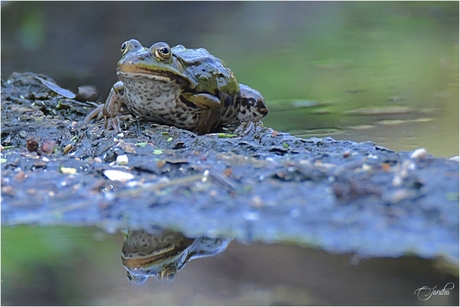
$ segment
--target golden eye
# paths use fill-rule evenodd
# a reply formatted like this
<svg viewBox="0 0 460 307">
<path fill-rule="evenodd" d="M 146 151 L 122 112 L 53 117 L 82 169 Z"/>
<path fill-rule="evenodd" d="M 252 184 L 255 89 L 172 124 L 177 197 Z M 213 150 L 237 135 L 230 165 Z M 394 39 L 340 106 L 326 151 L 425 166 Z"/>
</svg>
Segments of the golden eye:
<svg viewBox="0 0 460 307">
<path fill-rule="evenodd" d="M 166 282 L 170 282 L 174 281 L 176 277 L 177 269 L 174 265 L 171 265 L 171 266 L 164 268 L 159 274 L 159 279 Z"/>
<path fill-rule="evenodd" d="M 156 50 L 157 56 L 163 59 L 165 59 L 169 58 L 170 53 L 170 49 L 167 47 L 161 47 L 157 49 Z"/>
<path fill-rule="evenodd" d="M 169 46 L 165 43 L 158 43 L 151 47 L 153 47 L 155 57 L 159 58 L 161 60 L 165 61 L 170 59 L 171 57 L 171 50 Z"/>
</svg>

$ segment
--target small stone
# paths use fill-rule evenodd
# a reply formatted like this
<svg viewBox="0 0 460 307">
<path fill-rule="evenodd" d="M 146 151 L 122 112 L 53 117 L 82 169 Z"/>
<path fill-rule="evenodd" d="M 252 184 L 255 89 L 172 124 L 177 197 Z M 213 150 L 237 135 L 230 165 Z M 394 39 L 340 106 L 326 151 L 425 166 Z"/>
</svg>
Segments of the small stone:
<svg viewBox="0 0 460 307">
<path fill-rule="evenodd" d="M 49 154 L 53 153 L 55 146 L 56 148 L 56 143 L 54 140 L 48 139 L 44 139 L 40 147 L 43 152 L 44 153 Z"/>
<path fill-rule="evenodd" d="M 71 151 L 74 147 L 73 144 L 69 144 L 64 147 L 63 154 L 65 155 Z"/>
<path fill-rule="evenodd" d="M 427 154 L 427 150 L 424 148 L 421 148 L 414 150 L 410 156 L 410 158 L 417 159 L 421 159 L 425 158 Z"/>
<path fill-rule="evenodd" d="M 135 176 L 130 173 L 125 172 L 116 170 L 106 170 L 102 173 L 110 180 L 115 181 L 119 181 L 123 182 L 131 180 L 135 178 Z"/>
<path fill-rule="evenodd" d="M 99 92 L 95 86 L 91 85 L 84 85 L 78 87 L 78 92 L 76 96 L 75 97 L 76 100 L 81 101 L 92 101 L 92 102 L 96 101 L 99 97 Z"/>
<path fill-rule="evenodd" d="M 60 167 L 61 173 L 66 174 L 74 174 L 78 171 L 74 168 L 61 167 L 61 169 Z"/>
<path fill-rule="evenodd" d="M 134 149 L 135 144 L 131 143 L 123 142 L 125 141 L 119 141 L 121 142 L 117 145 L 126 153 L 131 153 L 135 154 L 136 152 L 135 147 Z"/>
<path fill-rule="evenodd" d="M 38 148 L 38 143 L 33 137 L 29 136 L 26 140 L 26 146 L 28 151 L 31 152 L 36 152 Z"/>
<path fill-rule="evenodd" d="M 129 160 L 127 155 L 120 155 L 118 156 L 117 156 L 116 160 L 116 164 L 121 165 L 125 165 L 129 163 Z"/>
</svg>

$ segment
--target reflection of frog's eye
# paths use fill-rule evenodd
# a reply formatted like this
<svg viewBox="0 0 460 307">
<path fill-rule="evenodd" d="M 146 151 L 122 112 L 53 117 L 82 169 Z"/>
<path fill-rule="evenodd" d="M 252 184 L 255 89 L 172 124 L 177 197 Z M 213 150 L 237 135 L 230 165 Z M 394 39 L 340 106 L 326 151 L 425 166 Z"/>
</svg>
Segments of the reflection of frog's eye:
<svg viewBox="0 0 460 307">
<path fill-rule="evenodd" d="M 156 47 L 155 52 L 156 56 L 160 58 L 161 59 L 166 60 L 170 58 L 170 48 L 165 46 L 157 48 Z"/>
<path fill-rule="evenodd" d="M 166 282 L 171 282 L 175 280 L 177 270 L 175 266 L 171 266 L 164 269 L 164 270 L 159 273 L 159 279 Z"/>
</svg>

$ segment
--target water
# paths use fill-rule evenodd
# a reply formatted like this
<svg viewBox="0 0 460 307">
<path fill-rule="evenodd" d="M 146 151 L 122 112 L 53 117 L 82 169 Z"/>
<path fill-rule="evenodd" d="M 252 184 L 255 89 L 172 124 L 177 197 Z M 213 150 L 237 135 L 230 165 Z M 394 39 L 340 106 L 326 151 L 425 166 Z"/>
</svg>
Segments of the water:
<svg viewBox="0 0 460 307">
<path fill-rule="evenodd" d="M 425 285 L 430 287 L 444 285 L 455 278 L 434 267 L 430 261 L 412 257 L 404 257 L 397 259 L 378 259 L 364 260 L 352 255 L 332 255 L 322 251 L 304 248 L 295 245 L 265 244 L 244 245 L 231 241 L 226 250 L 211 257 L 192 260 L 178 273 L 175 282 L 164 283 L 152 277 L 140 285 L 132 284 L 128 280 L 120 258 L 123 241 L 121 232 L 111 235 L 99 229 L 93 228 L 48 227 L 44 228 L 21 226 L 16 228 L 2 228 L 2 304 L 7 305 L 228 305 L 303 305 L 380 304 L 417 305 L 422 302 L 412 292 Z M 430 304 L 453 304 L 458 297 L 458 291 L 452 291 L 449 296 L 431 298 Z"/>
<path fill-rule="evenodd" d="M 458 75 L 458 2 L 303 2 L 163 3 L 91 2 L 83 4 L 68 2 L 2 3 L 2 78 L 6 78 L 14 71 L 30 71 L 47 74 L 64 87 L 74 90 L 81 84 L 94 84 L 100 89 L 103 101 L 115 80 L 115 65 L 120 57 L 119 46 L 128 38 L 136 38 L 148 46 L 159 40 L 194 48 L 203 47 L 224 60 L 234 71 L 239 81 L 262 91 L 271 111 L 264 124 L 302 137 L 329 136 L 343 140 L 370 141 L 393 150 L 409 151 L 423 146 L 433 155 L 447 157 L 458 155 L 459 144 Z M 434 267 L 438 263 L 411 257 L 362 260 L 353 255 L 331 255 L 324 252 L 293 245 L 245 245 L 232 241 L 225 251 L 213 257 L 192 260 L 179 272 L 175 281 L 167 286 L 152 277 L 140 286 L 129 283 L 120 259 L 123 237 L 119 231 L 111 234 L 96 228 L 46 227 L 21 226 L 13 228 L 2 227 L 2 304 L 89 305 L 215 305 L 401 304 L 422 304 L 413 291 L 423 286 L 440 288 L 457 277 L 451 275 L 452 270 Z M 458 290 L 450 295 L 430 298 L 429 304 L 458 304 Z"/>
<path fill-rule="evenodd" d="M 330 136 L 338 140 L 352 140 L 360 142 L 371 140 L 379 145 L 395 151 L 412 151 L 418 148 L 426 148 L 431 155 L 449 158 L 458 155 L 458 121 L 455 117 L 459 112 L 449 115 L 442 115 L 445 111 L 432 107 L 420 109 L 407 107 L 400 104 L 352 109 L 337 111 L 334 105 L 315 106 L 303 106 L 301 101 L 287 101 L 287 109 L 281 109 L 273 108 L 269 117 L 264 120 L 265 125 L 272 127 L 280 131 L 286 131 L 303 138 Z"/>
</svg>

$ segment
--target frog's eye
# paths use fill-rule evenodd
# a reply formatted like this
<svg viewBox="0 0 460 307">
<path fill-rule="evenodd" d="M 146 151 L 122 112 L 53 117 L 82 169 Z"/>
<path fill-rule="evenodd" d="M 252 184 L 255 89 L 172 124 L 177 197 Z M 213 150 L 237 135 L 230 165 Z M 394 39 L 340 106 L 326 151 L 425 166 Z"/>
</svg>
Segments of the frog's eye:
<svg viewBox="0 0 460 307">
<path fill-rule="evenodd" d="M 160 59 L 163 60 L 168 60 L 171 56 L 171 49 L 166 45 L 162 45 L 164 46 L 159 46 L 156 48 L 155 49 L 155 56 Z"/>
<path fill-rule="evenodd" d="M 134 50 L 134 51 L 142 49 L 142 46 L 139 41 L 138 41 L 134 39 L 130 39 L 132 40 L 125 41 L 121 46 L 121 51 L 123 55 L 128 52 L 132 50 Z"/>
<path fill-rule="evenodd" d="M 168 283 L 174 281 L 176 277 L 177 269 L 174 265 L 172 265 L 165 268 L 160 272 L 158 274 L 158 278 L 164 282 Z"/>
<path fill-rule="evenodd" d="M 127 42 L 123 42 L 125 43 L 122 43 L 121 48 L 121 52 L 124 53 L 125 53 L 125 52 L 127 49 L 127 44 L 128 46 Z"/>
</svg>

